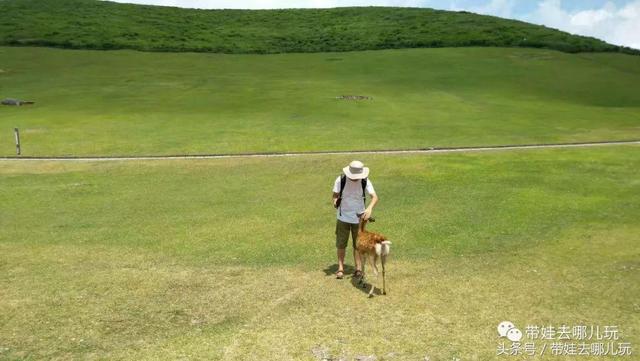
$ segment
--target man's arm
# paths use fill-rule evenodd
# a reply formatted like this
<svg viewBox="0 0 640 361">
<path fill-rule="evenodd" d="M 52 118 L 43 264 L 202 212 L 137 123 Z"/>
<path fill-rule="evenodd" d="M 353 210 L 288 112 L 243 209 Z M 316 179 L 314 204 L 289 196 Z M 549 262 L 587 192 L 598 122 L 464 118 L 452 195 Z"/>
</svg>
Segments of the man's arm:
<svg viewBox="0 0 640 361">
<path fill-rule="evenodd" d="M 335 209 L 337 200 L 339 197 L 339 193 L 333 192 L 332 203 Z"/>
<path fill-rule="evenodd" d="M 365 210 L 365 211 L 364 215 L 365 219 L 369 219 L 371 215 L 372 211 L 374 207 L 377 203 L 379 199 L 377 195 L 375 193 L 371 195 L 371 200 L 368 207 Z"/>
</svg>

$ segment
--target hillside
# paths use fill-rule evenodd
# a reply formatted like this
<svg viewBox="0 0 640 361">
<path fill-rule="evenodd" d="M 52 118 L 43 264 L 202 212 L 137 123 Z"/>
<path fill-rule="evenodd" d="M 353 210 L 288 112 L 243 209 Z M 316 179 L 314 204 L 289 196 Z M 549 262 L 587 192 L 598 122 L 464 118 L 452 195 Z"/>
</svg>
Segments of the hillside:
<svg viewBox="0 0 640 361">
<path fill-rule="evenodd" d="M 19 107 L 0 107 L 0 155 L 14 155 L 13 128 L 20 127 L 23 155 L 149 155 L 378 149 L 640 139 L 640 57 L 615 53 L 590 53 L 572 54 L 540 49 L 469 47 L 464 48 L 406 49 L 336 53 L 253 55 L 185 53 L 152 53 L 126 50 L 112 51 L 68 50 L 34 47 L 0 47 L 0 98 L 15 98 L 35 101 L 34 105 Z M 365 100 L 336 99 L 342 95 L 368 96 Z"/>
<path fill-rule="evenodd" d="M 573 35 L 545 27 L 512 20 L 463 12 L 442 11 L 430 9 L 369 7 L 322 9 L 250 10 L 204 10 L 124 4 L 91 0 L 0 0 L 0 45 L 22 46 L 44 46 L 81 49 L 133 49 L 147 51 L 235 53 L 273 53 L 371 50 L 401 48 L 483 46 L 548 48 L 568 52 L 625 52 L 639 54 L 637 50 L 615 46 L 597 39 Z"/>
</svg>

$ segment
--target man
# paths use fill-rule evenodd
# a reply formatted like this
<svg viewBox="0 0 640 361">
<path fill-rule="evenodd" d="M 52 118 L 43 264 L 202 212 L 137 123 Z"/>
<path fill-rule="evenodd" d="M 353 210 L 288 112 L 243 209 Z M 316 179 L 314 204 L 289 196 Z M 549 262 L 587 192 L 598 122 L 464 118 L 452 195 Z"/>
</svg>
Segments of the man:
<svg viewBox="0 0 640 361">
<path fill-rule="evenodd" d="M 336 237 L 336 243 L 338 262 L 338 270 L 336 274 L 337 279 L 342 279 L 344 275 L 344 261 L 350 232 L 351 233 L 354 252 L 354 260 L 356 267 L 356 271 L 354 275 L 357 277 L 361 275 L 361 260 L 358 256 L 355 250 L 360 215 L 368 220 L 378 199 L 371 181 L 367 178 L 369 173 L 369 168 L 365 167 L 362 162 L 353 160 L 348 166 L 343 168 L 344 175 L 338 176 L 334 182 L 333 193 L 333 206 L 337 208 Z M 365 210 L 365 190 L 372 197 L 368 207 Z"/>
</svg>

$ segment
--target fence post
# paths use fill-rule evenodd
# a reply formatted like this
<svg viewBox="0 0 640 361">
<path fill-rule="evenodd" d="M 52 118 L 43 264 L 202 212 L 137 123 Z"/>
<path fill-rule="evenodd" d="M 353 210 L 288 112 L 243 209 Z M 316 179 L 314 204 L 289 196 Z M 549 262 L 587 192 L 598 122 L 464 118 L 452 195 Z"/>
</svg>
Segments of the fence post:
<svg viewBox="0 0 640 361">
<path fill-rule="evenodd" d="M 19 130 L 18 128 L 14 128 L 15 138 L 16 145 L 16 149 L 17 155 L 20 155 L 21 153 L 20 140 L 19 134 Z"/>
</svg>

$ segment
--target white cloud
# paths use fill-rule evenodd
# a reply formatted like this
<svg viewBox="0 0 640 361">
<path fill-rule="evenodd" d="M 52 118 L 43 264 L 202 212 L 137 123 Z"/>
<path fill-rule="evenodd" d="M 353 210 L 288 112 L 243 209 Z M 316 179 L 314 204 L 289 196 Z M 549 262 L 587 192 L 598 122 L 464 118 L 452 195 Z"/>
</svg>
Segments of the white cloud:
<svg viewBox="0 0 640 361">
<path fill-rule="evenodd" d="M 469 11 L 481 14 L 492 15 L 507 18 L 512 18 L 513 16 L 512 12 L 515 5 L 515 0 L 491 0 L 486 4 L 478 6 L 473 6 L 467 9 Z"/>
<path fill-rule="evenodd" d="M 620 7 L 611 2 L 605 3 L 601 8 L 587 9 L 570 12 L 563 9 L 561 0 L 543 0 L 538 5 L 537 9 L 531 14 L 523 17 L 523 20 L 556 28 L 572 33 L 599 38 L 611 43 L 640 49 L 640 0 L 634 0 Z"/>
</svg>

